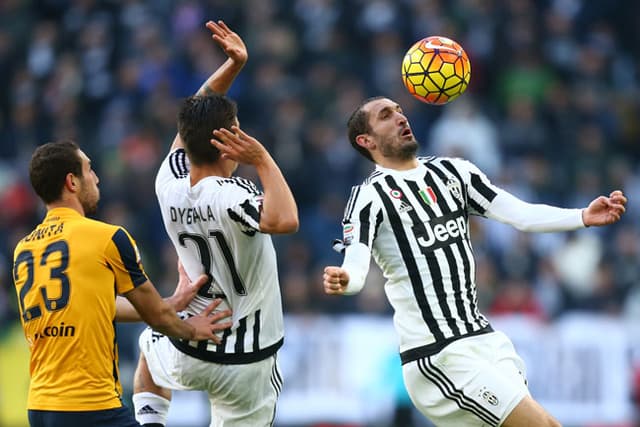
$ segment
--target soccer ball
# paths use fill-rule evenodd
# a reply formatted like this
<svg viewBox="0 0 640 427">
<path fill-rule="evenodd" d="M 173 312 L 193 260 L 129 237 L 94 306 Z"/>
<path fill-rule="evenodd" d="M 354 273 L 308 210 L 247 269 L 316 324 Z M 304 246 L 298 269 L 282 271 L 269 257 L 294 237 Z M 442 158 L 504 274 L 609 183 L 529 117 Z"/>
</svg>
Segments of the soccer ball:
<svg viewBox="0 0 640 427">
<path fill-rule="evenodd" d="M 465 91 L 470 81 L 471 66 L 467 54 L 458 43 L 448 38 L 439 36 L 429 36 L 413 44 L 406 53 L 402 62 L 402 80 L 405 86 L 414 97 L 425 103 L 436 105 L 443 105 L 455 99 Z"/>
</svg>

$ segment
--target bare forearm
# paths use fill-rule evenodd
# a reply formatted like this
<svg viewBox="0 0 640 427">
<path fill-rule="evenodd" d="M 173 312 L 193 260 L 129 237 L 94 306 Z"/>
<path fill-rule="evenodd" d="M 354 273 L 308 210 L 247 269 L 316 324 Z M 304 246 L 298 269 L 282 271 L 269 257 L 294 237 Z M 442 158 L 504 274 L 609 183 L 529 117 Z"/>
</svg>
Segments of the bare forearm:
<svg viewBox="0 0 640 427">
<path fill-rule="evenodd" d="M 149 319 L 147 322 L 154 330 L 168 336 L 184 339 L 192 339 L 195 334 L 195 330 L 193 326 L 186 322 L 180 319 L 169 305 L 168 304 L 153 320 Z"/>
<path fill-rule="evenodd" d="M 143 320 L 140 315 L 135 308 L 126 298 L 117 295 L 116 300 L 116 313 L 115 320 L 119 322 L 138 322 Z"/>
<path fill-rule="evenodd" d="M 290 189 L 282 173 L 270 155 L 263 162 L 256 166 L 256 170 L 258 174 L 264 190 L 264 196 L 263 205 L 260 222 L 261 231 L 275 234 L 296 232 L 298 228 L 298 214 L 296 202 Z"/>
<path fill-rule="evenodd" d="M 235 79 L 243 67 L 245 63 L 239 63 L 232 59 L 228 58 L 203 84 L 196 93 L 196 95 L 226 94 Z"/>
</svg>

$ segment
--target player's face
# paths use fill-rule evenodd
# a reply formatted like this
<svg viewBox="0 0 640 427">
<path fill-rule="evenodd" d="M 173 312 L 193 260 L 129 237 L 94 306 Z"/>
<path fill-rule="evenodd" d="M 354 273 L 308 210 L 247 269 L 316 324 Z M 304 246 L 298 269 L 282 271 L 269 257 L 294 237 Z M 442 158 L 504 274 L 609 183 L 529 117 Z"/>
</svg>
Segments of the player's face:
<svg viewBox="0 0 640 427">
<path fill-rule="evenodd" d="M 407 119 L 399 105 L 388 98 L 383 98 L 372 101 L 364 107 L 369 114 L 369 124 L 371 128 L 370 136 L 375 142 L 382 156 L 389 158 L 405 160 L 414 157 L 418 148 L 418 144 L 412 132 Z"/>
<path fill-rule="evenodd" d="M 80 189 L 78 196 L 80 202 L 84 210 L 85 214 L 91 214 L 96 212 L 100 194 L 98 187 L 99 179 L 91 167 L 91 162 L 84 152 L 79 149 L 79 155 L 81 159 L 83 176 L 80 180 Z"/>
</svg>

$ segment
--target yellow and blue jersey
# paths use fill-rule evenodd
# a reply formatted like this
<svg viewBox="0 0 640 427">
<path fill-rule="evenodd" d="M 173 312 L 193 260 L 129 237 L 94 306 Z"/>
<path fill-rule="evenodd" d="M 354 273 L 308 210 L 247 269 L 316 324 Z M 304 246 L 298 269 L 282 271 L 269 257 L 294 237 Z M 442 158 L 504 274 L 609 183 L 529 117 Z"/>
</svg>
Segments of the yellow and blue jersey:
<svg viewBox="0 0 640 427">
<path fill-rule="evenodd" d="M 70 208 L 56 208 L 49 211 L 43 222 L 19 242 L 14 253 L 13 276 L 17 294 L 22 325 L 30 348 L 30 383 L 27 409 L 62 411 L 90 411 L 122 407 L 115 325 L 116 295 L 127 293 L 148 280 L 141 263 L 135 242 L 123 228 L 87 218 Z"/>
</svg>

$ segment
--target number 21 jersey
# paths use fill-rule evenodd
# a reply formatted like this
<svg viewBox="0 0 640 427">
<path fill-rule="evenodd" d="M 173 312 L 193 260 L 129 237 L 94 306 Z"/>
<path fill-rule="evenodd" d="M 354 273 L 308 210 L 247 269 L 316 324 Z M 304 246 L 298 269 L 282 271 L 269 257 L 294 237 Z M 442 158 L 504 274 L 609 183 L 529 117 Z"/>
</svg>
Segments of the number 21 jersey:
<svg viewBox="0 0 640 427">
<path fill-rule="evenodd" d="M 216 296 L 224 299 L 218 310 L 229 308 L 233 311 L 233 326 L 221 334 L 221 345 L 206 341 L 198 342 L 172 339 L 173 344 L 181 351 L 199 359 L 219 363 L 233 364 L 250 363 L 267 358 L 276 352 L 283 342 L 283 319 L 275 250 L 270 235 L 261 233 L 259 228 L 262 194 L 252 182 L 244 178 L 208 176 L 191 186 L 188 172 L 189 166 L 183 149 L 177 149 L 169 154 L 162 163 L 156 179 L 156 192 L 166 230 L 190 278 L 194 279 L 203 273 L 210 275 L 211 285 L 205 284 L 186 310 L 189 315 L 200 313 Z"/>
</svg>

